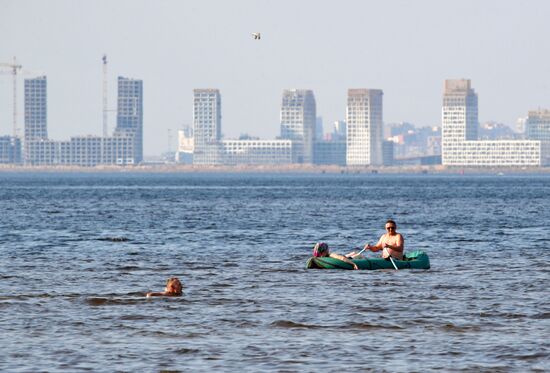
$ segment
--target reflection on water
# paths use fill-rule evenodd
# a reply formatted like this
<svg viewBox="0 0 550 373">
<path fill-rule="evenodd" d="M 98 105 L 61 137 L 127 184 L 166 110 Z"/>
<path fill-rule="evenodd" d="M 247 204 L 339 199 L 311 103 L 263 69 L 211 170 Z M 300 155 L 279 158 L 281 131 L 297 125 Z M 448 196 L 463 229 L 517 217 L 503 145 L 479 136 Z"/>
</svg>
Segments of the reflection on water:
<svg viewBox="0 0 550 373">
<path fill-rule="evenodd" d="M 426 371 L 443 369 L 447 371 L 542 371 L 547 368 L 550 306 L 547 297 L 550 197 L 550 176 L 490 176 L 280 175 L 85 175 L 3 174 L 0 180 L 0 230 L 0 327 L 2 331 L 0 371 L 92 370 L 149 371 L 219 370 L 224 371 Z M 388 217 L 395 218 L 409 250 L 422 249 L 429 252 L 432 270 L 330 271 L 303 269 L 315 241 L 328 241 L 333 251 L 340 252 L 377 240 Z M 161 291 L 170 276 L 178 276 L 184 283 L 183 297 L 144 298 L 146 291 Z"/>
</svg>

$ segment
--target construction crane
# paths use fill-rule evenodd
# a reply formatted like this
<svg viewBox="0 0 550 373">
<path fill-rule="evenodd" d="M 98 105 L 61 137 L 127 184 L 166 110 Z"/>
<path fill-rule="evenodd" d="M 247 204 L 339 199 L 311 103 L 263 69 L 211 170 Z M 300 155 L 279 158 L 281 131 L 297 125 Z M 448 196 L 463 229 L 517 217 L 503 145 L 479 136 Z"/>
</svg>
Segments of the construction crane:
<svg viewBox="0 0 550 373">
<path fill-rule="evenodd" d="M 17 97 L 17 78 L 18 72 L 22 69 L 22 65 L 17 63 L 16 57 L 13 57 L 13 63 L 0 63 L 0 67 L 7 67 L 12 71 L 8 72 L 12 75 L 13 81 L 13 137 L 17 136 Z"/>
<path fill-rule="evenodd" d="M 103 138 L 106 138 L 108 135 L 108 98 L 107 71 L 107 57 L 105 53 L 102 58 L 103 64 Z"/>
<path fill-rule="evenodd" d="M 117 109 L 111 108 L 108 107 L 108 66 L 107 55 L 103 54 L 102 58 L 103 74 L 103 138 L 108 137 L 108 117 L 110 112 L 117 112 Z"/>
</svg>

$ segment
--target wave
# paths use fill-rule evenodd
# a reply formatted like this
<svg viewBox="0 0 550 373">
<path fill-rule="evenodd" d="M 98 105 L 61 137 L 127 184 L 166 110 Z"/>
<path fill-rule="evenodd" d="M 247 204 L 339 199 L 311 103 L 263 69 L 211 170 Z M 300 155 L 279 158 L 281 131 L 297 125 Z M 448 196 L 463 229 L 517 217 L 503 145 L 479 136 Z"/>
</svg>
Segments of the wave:
<svg viewBox="0 0 550 373">
<path fill-rule="evenodd" d="M 550 318 L 550 312 L 543 312 L 545 313 L 540 313 L 532 316 L 533 319 L 540 319 L 545 320 Z"/>
<path fill-rule="evenodd" d="M 322 328 L 325 326 L 309 324 L 295 322 L 288 320 L 278 320 L 273 322 L 270 325 L 274 327 L 283 328 L 287 328 L 294 329 L 292 328 L 312 329 Z"/>
<path fill-rule="evenodd" d="M 542 360 L 546 359 L 548 357 L 547 353 L 543 352 L 539 352 L 527 353 L 523 354 L 518 352 L 519 353 L 511 353 L 507 352 L 502 354 L 496 355 L 497 360 L 498 359 L 505 360 L 519 360 L 523 361 Z M 535 371 L 537 370 L 532 370 Z"/>
<path fill-rule="evenodd" d="M 84 301 L 91 306 L 117 305 L 125 305 L 136 304 L 141 302 L 145 299 L 145 292 L 140 299 L 134 298 L 116 298 L 94 297 L 89 297 Z"/>
<path fill-rule="evenodd" d="M 116 267 L 117 270 L 122 271 L 128 271 L 144 269 L 142 267 L 131 265 L 124 265 Z"/>
<path fill-rule="evenodd" d="M 24 300 L 40 298 L 52 298 L 61 296 L 58 294 L 40 293 L 38 294 L 20 294 L 14 295 L 0 296 L 0 301 L 2 301 L 7 300 L 5 301 L 14 300 Z M 75 297 L 78 295 L 74 295 L 70 294 L 68 295 L 64 295 L 64 297 Z"/>
<path fill-rule="evenodd" d="M 186 348 L 180 348 L 174 351 L 174 352 L 178 354 L 192 354 L 201 352 L 202 351 L 198 349 Z M 167 371 L 162 371 L 165 372 L 169 372 Z"/>
<path fill-rule="evenodd" d="M 96 239 L 100 241 L 119 242 L 124 242 L 131 241 L 126 237 L 122 237 L 124 236 L 118 237 L 112 237 L 106 236 L 108 237 L 101 237 Z"/>
<path fill-rule="evenodd" d="M 399 325 L 393 324 L 374 324 L 366 322 L 357 322 L 347 323 L 339 325 L 329 325 L 309 324 L 296 322 L 288 320 L 276 320 L 269 325 L 280 328 L 299 329 L 318 329 L 322 328 L 327 329 L 347 329 L 345 330 L 358 329 L 364 330 L 367 329 L 371 330 L 373 329 L 396 330 L 404 329 L 404 327 Z"/>
<path fill-rule="evenodd" d="M 405 329 L 405 327 L 403 326 L 398 325 L 394 324 L 374 324 L 366 322 L 361 322 L 363 323 L 349 323 L 342 326 L 342 327 L 350 329 L 377 329 L 392 330 L 396 330 Z"/>
<path fill-rule="evenodd" d="M 448 323 L 441 326 L 439 327 L 444 331 L 463 333 L 477 331 L 481 330 L 480 326 L 474 325 L 463 325 L 465 326 L 456 325 L 452 323 Z"/>
<path fill-rule="evenodd" d="M 128 320 L 128 321 L 147 320 L 153 320 L 153 321 L 158 319 L 158 317 L 149 315 L 124 315 L 119 317 L 119 320 L 124 320 L 124 321 Z"/>
</svg>

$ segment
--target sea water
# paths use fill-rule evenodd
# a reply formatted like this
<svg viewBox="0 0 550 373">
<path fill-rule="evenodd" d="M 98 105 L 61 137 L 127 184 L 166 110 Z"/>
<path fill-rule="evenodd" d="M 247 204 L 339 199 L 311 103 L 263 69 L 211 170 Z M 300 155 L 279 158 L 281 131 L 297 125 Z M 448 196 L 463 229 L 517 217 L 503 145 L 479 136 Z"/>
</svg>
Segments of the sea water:
<svg viewBox="0 0 550 373">
<path fill-rule="evenodd" d="M 314 371 L 544 371 L 549 369 L 550 302 L 548 298 L 550 230 L 550 175 L 459 175 L 271 174 L 1 173 L 0 184 L 0 372 L 61 371 Z M 431 270 L 370 271 L 306 270 L 305 265 L 315 241 L 326 241 L 333 252 L 344 253 L 380 238 L 387 218 L 393 218 L 405 239 L 406 250 L 425 250 L 430 256 Z M 178 276 L 184 284 L 184 296 L 171 298 L 145 298 L 146 291 L 162 291 L 167 277 Z"/>
</svg>

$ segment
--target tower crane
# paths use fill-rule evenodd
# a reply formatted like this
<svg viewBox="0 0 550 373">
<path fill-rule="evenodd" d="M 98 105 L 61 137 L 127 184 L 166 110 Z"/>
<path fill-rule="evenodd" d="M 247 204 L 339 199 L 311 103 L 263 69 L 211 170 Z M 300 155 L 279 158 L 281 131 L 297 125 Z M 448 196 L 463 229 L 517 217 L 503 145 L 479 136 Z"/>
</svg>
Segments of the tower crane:
<svg viewBox="0 0 550 373">
<path fill-rule="evenodd" d="M 17 137 L 17 78 L 18 72 L 22 69 L 22 65 L 17 63 L 16 57 L 13 57 L 13 63 L 0 63 L 0 67 L 7 67 L 12 71 L 8 72 L 12 75 L 13 81 L 13 137 Z"/>
<path fill-rule="evenodd" d="M 108 96 L 107 73 L 107 56 L 105 53 L 102 58 L 103 64 L 103 138 L 107 137 L 108 135 L 108 107 L 107 109 L 108 103 Z"/>
<path fill-rule="evenodd" d="M 108 66 L 107 55 L 103 53 L 102 60 L 103 86 L 103 138 L 108 137 L 108 116 L 110 112 L 117 112 L 117 109 L 108 107 Z"/>
</svg>

